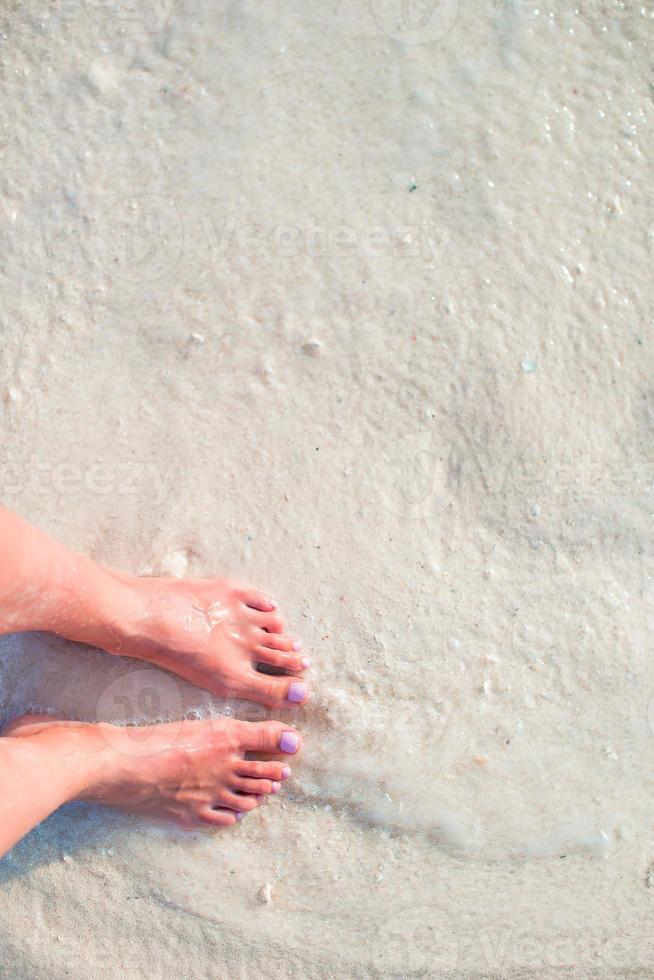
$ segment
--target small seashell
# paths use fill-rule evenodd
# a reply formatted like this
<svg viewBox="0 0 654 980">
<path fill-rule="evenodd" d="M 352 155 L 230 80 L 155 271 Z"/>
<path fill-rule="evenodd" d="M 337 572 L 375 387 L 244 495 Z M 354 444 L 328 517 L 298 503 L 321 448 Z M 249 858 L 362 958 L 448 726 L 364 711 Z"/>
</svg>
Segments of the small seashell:
<svg viewBox="0 0 654 980">
<path fill-rule="evenodd" d="M 272 887 L 270 883 L 266 881 L 261 887 L 258 892 L 257 897 L 259 901 L 263 904 L 270 904 L 272 901 Z"/>
</svg>

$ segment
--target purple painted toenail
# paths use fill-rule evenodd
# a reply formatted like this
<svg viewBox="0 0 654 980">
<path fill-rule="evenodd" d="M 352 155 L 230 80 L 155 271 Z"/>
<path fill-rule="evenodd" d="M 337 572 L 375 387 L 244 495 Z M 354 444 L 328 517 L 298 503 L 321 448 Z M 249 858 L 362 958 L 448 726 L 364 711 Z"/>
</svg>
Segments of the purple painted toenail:
<svg viewBox="0 0 654 980">
<path fill-rule="evenodd" d="M 301 662 L 302 664 L 303 669 L 309 669 L 311 666 L 311 662 L 309 658 L 307 657 L 303 657 Z"/>
<path fill-rule="evenodd" d="M 295 640 L 292 645 L 292 649 L 296 652 L 300 650 L 302 645 L 300 640 Z"/>
<path fill-rule="evenodd" d="M 272 793 L 278 793 L 281 787 L 281 785 L 278 781 L 273 781 L 271 785 L 271 789 Z"/>
<path fill-rule="evenodd" d="M 291 768 L 288 766 L 284 766 L 282 769 L 281 774 L 281 778 L 282 780 L 286 780 L 290 777 L 291 773 Z"/>
<path fill-rule="evenodd" d="M 290 754 L 292 754 L 296 752 L 299 746 L 299 738 L 297 734 L 291 731 L 287 731 L 282 733 L 279 744 L 281 751 Z"/>
<path fill-rule="evenodd" d="M 290 686 L 288 691 L 287 698 L 289 702 L 297 703 L 305 701 L 308 695 L 308 690 L 307 685 L 302 682 L 293 682 Z"/>
<path fill-rule="evenodd" d="M 235 816 L 236 820 L 237 821 L 238 821 L 242 820 L 245 815 L 243 812 L 236 812 Z"/>
</svg>

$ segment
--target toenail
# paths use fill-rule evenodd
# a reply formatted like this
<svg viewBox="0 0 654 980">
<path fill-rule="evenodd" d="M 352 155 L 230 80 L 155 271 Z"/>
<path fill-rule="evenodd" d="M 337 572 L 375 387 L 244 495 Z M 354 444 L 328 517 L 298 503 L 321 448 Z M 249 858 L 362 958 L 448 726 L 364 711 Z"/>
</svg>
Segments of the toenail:
<svg viewBox="0 0 654 980">
<path fill-rule="evenodd" d="M 273 781 L 271 785 L 271 789 L 272 793 L 276 793 L 280 791 L 281 785 L 278 781 Z"/>
<path fill-rule="evenodd" d="M 307 657 L 303 657 L 301 661 L 302 666 L 305 670 L 310 668 L 311 666 L 311 662 L 309 658 Z"/>
<path fill-rule="evenodd" d="M 292 645 L 292 649 L 296 652 L 300 650 L 302 645 L 300 640 L 295 640 Z"/>
<path fill-rule="evenodd" d="M 278 602 L 275 600 L 271 598 L 269 600 L 270 605 L 274 608 L 273 609 L 279 608 L 278 607 Z"/>
<path fill-rule="evenodd" d="M 308 690 L 307 685 L 302 682 L 293 682 L 290 686 L 288 691 L 287 698 L 289 702 L 297 703 L 305 701 L 308 695 Z"/>
<path fill-rule="evenodd" d="M 245 814 L 242 812 L 236 812 L 235 816 L 236 820 L 236 821 L 240 821 L 244 818 Z"/>
<path fill-rule="evenodd" d="M 282 780 L 286 780 L 290 777 L 291 773 L 291 768 L 288 766 L 284 766 L 281 771 L 281 778 Z"/>
<path fill-rule="evenodd" d="M 299 738 L 297 734 L 291 731 L 287 731 L 282 733 L 279 744 L 281 751 L 290 754 L 292 754 L 296 752 L 299 746 Z"/>
</svg>

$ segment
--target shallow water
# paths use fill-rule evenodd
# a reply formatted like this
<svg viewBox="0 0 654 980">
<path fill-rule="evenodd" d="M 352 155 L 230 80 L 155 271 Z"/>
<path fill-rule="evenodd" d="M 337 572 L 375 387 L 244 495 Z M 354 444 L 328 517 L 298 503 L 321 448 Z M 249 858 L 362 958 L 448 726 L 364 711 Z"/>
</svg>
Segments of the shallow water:
<svg viewBox="0 0 654 980">
<path fill-rule="evenodd" d="M 71 806 L 48 821 L 1 863 L 0 933 L 14 976 L 415 976 L 651 972 L 654 952 L 642 926 L 651 906 L 652 604 L 651 174 L 649 54 L 653 22 L 647 10 L 444 4 L 437 17 L 401 22 L 396 4 L 366 5 L 151 5 L 146 16 L 92 4 L 31 5 L 2 19 L 0 56 L 5 78 L 1 388 L 5 455 L 3 500 L 80 551 L 139 574 L 230 574 L 271 589 L 312 657 L 315 694 L 306 711 L 287 713 L 305 732 L 306 749 L 285 792 L 230 834 L 189 836 L 89 807 Z M 257 707 L 217 700 L 163 673 L 38 634 L 0 641 L 0 717 L 33 708 L 119 723 L 219 713 L 261 718 Z"/>
</svg>

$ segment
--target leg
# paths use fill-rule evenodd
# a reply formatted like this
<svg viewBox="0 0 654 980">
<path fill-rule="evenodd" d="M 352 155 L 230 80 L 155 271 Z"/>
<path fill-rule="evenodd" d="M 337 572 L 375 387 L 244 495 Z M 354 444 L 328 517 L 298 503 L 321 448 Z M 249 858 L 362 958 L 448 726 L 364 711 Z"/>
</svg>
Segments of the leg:
<svg viewBox="0 0 654 980">
<path fill-rule="evenodd" d="M 11 722 L 0 739 L 0 779 L 4 788 L 0 803 L 0 857 L 26 833 L 64 803 L 79 799 L 154 817 L 172 819 L 187 829 L 231 826 L 259 804 L 262 797 L 279 791 L 282 781 L 290 776 L 290 767 L 281 760 L 253 761 L 245 757 L 251 752 L 271 756 L 297 753 L 301 739 L 295 730 L 278 722 L 249 723 L 228 719 L 191 721 L 138 728 L 61 721 L 44 716 L 23 716 Z"/>
<path fill-rule="evenodd" d="M 224 579 L 192 579 L 138 578 L 99 566 L 87 558 L 75 554 L 5 509 L 0 507 L 0 632 L 44 630 L 118 654 L 147 660 L 221 696 L 233 696 L 256 701 L 272 709 L 305 702 L 309 695 L 308 686 L 298 677 L 310 662 L 298 654 L 300 643 L 286 634 L 274 602 L 264 594 Z M 274 676 L 258 669 L 262 664 L 284 673 Z"/>
</svg>

